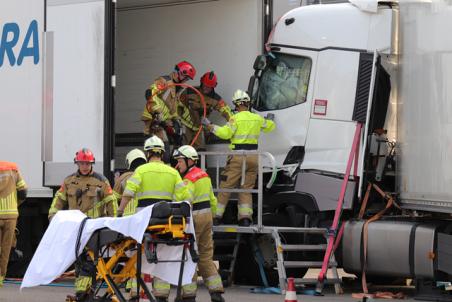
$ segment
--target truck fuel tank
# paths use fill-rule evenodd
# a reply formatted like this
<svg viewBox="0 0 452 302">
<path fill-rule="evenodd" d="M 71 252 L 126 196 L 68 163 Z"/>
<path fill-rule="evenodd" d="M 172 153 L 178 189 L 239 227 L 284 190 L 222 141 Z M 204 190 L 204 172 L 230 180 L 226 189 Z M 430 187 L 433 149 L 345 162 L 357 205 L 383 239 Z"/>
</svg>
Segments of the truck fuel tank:
<svg viewBox="0 0 452 302">
<path fill-rule="evenodd" d="M 377 221 L 369 224 L 368 229 L 367 267 L 366 274 L 373 275 L 400 277 L 411 277 L 433 279 L 436 269 L 437 271 L 436 250 L 437 226 L 425 223 L 397 221 Z M 351 273 L 361 273 L 363 262 L 363 232 L 364 220 L 353 220 L 347 222 L 345 226 L 342 246 L 344 270 Z"/>
</svg>

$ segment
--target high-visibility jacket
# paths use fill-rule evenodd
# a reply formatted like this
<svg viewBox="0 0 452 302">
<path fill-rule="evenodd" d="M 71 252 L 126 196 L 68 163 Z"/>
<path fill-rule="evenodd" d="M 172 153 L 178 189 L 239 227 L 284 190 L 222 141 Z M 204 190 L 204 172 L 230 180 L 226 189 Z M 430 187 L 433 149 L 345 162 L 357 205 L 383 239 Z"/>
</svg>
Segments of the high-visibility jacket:
<svg viewBox="0 0 452 302">
<path fill-rule="evenodd" d="M 23 200 L 18 201 L 17 194 L 18 191 L 22 191 L 27 189 L 27 186 L 21 175 L 17 166 L 15 163 L 0 161 L 0 219 L 13 219 L 18 217 L 18 206 Z"/>
<path fill-rule="evenodd" d="M 115 183 L 113 190 L 114 194 L 118 201 L 120 201 L 122 197 L 122 195 L 125 189 L 127 181 L 133 174 L 135 172 L 131 171 L 127 171 L 120 176 Z M 135 214 L 137 205 L 137 200 L 133 198 L 127 205 L 124 210 L 124 212 L 123 216 L 127 216 L 130 215 Z"/>
<path fill-rule="evenodd" d="M 256 145 L 256 150 L 261 130 L 265 133 L 273 131 L 275 127 L 275 123 L 273 121 L 265 119 L 259 115 L 248 111 L 242 111 L 237 113 L 222 127 L 215 125 L 213 127 L 213 133 L 221 139 L 230 139 L 231 142 L 230 147 L 232 150 L 236 149 L 237 145 Z"/>
<path fill-rule="evenodd" d="M 182 180 L 177 170 L 160 161 L 151 161 L 149 163 L 139 166 L 131 177 L 127 181 L 126 187 L 123 193 L 123 197 L 136 198 L 138 201 L 138 207 L 147 206 L 143 203 L 151 204 L 156 201 L 163 200 L 192 201 L 192 197 L 186 185 Z"/>
<path fill-rule="evenodd" d="M 192 206 L 193 204 L 193 211 L 205 209 L 210 207 L 212 213 L 216 213 L 217 203 L 217 199 L 214 195 L 210 177 L 208 175 L 205 171 L 197 167 L 192 167 L 184 177 L 184 180 L 187 185 L 189 191 L 193 197 Z"/>
<path fill-rule="evenodd" d="M 116 216 L 118 205 L 112 189 L 106 177 L 96 172 L 92 172 L 88 175 L 83 175 L 77 172 L 65 178 L 63 183 L 60 188 L 56 193 L 49 210 L 49 219 L 58 211 L 68 209 L 70 210 L 77 209 L 84 213 L 91 218 L 95 218 L 108 216 L 112 217 Z"/>
</svg>

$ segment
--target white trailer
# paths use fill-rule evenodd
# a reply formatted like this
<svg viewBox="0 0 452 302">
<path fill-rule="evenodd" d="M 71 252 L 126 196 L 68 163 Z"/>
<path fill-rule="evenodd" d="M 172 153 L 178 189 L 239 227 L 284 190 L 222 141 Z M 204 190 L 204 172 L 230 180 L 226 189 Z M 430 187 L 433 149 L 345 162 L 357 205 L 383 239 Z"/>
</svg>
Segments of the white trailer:
<svg viewBox="0 0 452 302">
<path fill-rule="evenodd" d="M 107 12 L 109 1 L 68 1 L 17 0 L 0 2 L 0 89 L 1 109 L 0 114 L 1 160 L 17 162 L 29 187 L 27 202 L 21 206 L 18 226 L 19 232 L 17 248 L 25 253 L 22 261 L 13 257 L 10 263 L 9 274 L 13 276 L 22 275 L 48 224 L 47 215 L 54 189 L 60 185 L 65 177 L 75 170 L 73 161 L 76 151 L 83 147 L 92 149 L 96 158 L 95 170 L 102 172 L 109 171 L 112 148 L 112 128 L 109 124 L 112 114 L 104 104 L 109 104 L 112 97 L 110 82 L 109 58 L 108 51 L 112 48 L 105 46 L 106 29 L 105 20 L 109 20 L 111 14 Z M 104 158 L 109 158 L 105 165 Z"/>
</svg>

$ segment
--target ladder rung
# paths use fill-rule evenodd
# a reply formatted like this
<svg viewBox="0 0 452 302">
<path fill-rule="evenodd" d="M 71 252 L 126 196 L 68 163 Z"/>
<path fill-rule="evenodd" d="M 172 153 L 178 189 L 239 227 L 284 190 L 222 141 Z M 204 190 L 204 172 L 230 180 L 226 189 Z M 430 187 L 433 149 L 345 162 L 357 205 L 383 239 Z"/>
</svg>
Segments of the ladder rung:
<svg viewBox="0 0 452 302">
<path fill-rule="evenodd" d="M 314 278 L 294 278 L 295 285 L 296 284 L 316 284 L 318 281 L 318 279 Z M 343 282 L 341 280 L 341 279 L 336 278 L 332 278 L 330 279 L 326 279 L 324 280 L 324 284 L 335 284 Z"/>
<path fill-rule="evenodd" d="M 319 244 L 315 245 L 281 245 L 282 250 L 285 251 L 321 251 L 326 250 L 327 245 L 325 244 Z"/>
<path fill-rule="evenodd" d="M 284 261 L 284 267 L 289 268 L 297 268 L 301 267 L 314 268 L 321 268 L 323 263 L 322 261 Z M 333 267 L 337 266 L 337 263 L 335 262 L 330 261 L 329 266 L 329 267 Z"/>
<path fill-rule="evenodd" d="M 308 228 L 303 227 L 299 228 L 293 227 L 275 227 L 276 230 L 280 233 L 297 233 L 316 234 L 325 234 L 327 233 L 327 229 L 323 228 L 308 227 Z"/>
</svg>

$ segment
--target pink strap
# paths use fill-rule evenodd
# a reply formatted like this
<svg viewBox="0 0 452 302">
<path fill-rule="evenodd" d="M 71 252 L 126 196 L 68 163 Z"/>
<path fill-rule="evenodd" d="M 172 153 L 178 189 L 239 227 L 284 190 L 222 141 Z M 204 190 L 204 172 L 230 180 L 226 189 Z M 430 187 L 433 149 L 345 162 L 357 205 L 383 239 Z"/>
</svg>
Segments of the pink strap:
<svg viewBox="0 0 452 302">
<path fill-rule="evenodd" d="M 362 127 L 362 123 L 358 123 L 357 122 L 352 146 L 349 156 L 346 169 L 346 173 L 344 177 L 342 182 L 341 189 L 333 222 L 328 235 L 328 239 L 327 248 L 324 257 L 321 270 L 318 276 L 318 282 L 316 291 L 321 292 L 328 267 L 329 262 L 334 246 L 338 247 L 335 241 L 337 228 L 338 228 L 340 218 L 342 211 L 343 203 L 345 195 L 348 182 L 350 176 L 351 168 L 352 163 L 355 162 L 354 173 L 356 178 L 357 168 L 357 162 L 360 136 Z M 339 232 L 341 236 L 338 237 L 339 241 L 342 236 L 342 232 Z"/>
</svg>

